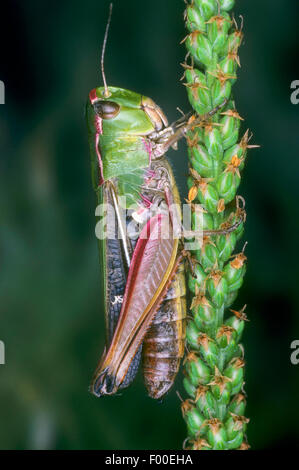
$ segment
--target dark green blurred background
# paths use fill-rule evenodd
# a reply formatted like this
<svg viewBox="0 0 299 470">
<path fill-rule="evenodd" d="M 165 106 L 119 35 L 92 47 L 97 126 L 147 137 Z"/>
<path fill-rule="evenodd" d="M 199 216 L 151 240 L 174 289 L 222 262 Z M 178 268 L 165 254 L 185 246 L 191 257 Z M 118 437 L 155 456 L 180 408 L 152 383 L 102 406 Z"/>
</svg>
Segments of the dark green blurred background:
<svg viewBox="0 0 299 470">
<path fill-rule="evenodd" d="M 180 403 L 175 391 L 179 389 L 184 396 L 180 380 L 161 405 L 146 397 L 141 377 L 119 397 L 96 399 L 87 392 L 88 384 L 104 344 L 104 327 L 94 215 L 95 198 L 91 187 L 87 135 L 84 117 L 84 103 L 90 89 L 102 83 L 99 71 L 100 52 L 108 11 L 108 0 L 11 0 L 2 5 L 0 78 L 6 85 L 6 105 L 0 106 L 1 210 L 0 338 L 6 344 L 6 366 L 0 366 L 0 449 L 42 448 L 57 449 L 179 449 L 185 437 L 185 426 L 180 414 Z M 298 108 L 290 103 L 290 82 L 299 78 L 298 61 L 298 1 L 238 0 L 235 13 L 244 15 L 245 41 L 240 51 L 242 67 L 234 90 L 238 111 L 246 120 L 243 129 L 250 128 L 262 149 L 250 151 L 240 192 L 246 197 L 248 216 L 246 234 L 249 263 L 245 282 L 235 307 L 240 308 L 247 302 L 248 323 L 244 337 L 247 365 L 246 373 L 247 413 L 251 420 L 247 433 L 253 449 L 295 447 L 298 443 L 299 407 L 298 403 L 299 367 L 290 364 L 290 342 L 299 337 L 298 203 L 299 199 Z M 185 35 L 183 18 L 184 0 L 114 0 L 114 10 L 105 63 L 108 83 L 141 92 L 153 98 L 172 120 L 178 117 L 177 105 L 185 111 L 189 109 L 184 88 L 179 81 L 185 49 L 178 44 Z M 169 153 L 183 194 L 187 194 L 185 184 L 187 168 L 185 147 L 181 143 L 179 151 Z"/>
</svg>

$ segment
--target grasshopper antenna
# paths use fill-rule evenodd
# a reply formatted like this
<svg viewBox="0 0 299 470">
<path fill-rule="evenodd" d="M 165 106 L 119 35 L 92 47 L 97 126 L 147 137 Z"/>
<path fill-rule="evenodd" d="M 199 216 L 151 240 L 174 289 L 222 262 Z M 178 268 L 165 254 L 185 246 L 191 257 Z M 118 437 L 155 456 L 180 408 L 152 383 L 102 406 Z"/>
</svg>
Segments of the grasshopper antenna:
<svg viewBox="0 0 299 470">
<path fill-rule="evenodd" d="M 106 27 L 103 44 L 102 48 L 101 61 L 101 70 L 104 87 L 105 91 L 104 92 L 104 97 L 109 97 L 110 95 L 107 84 L 105 75 L 104 66 L 104 58 L 106 46 L 111 20 L 112 15 L 113 3 L 110 3 L 109 11 L 109 15 Z"/>
</svg>

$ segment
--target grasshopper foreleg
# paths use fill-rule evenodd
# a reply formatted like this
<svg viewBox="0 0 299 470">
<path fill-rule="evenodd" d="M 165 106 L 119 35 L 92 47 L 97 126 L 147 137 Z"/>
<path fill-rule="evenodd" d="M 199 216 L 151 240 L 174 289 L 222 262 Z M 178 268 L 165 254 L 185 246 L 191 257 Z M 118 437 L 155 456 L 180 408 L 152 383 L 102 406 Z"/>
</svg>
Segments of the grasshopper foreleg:
<svg viewBox="0 0 299 470">
<path fill-rule="evenodd" d="M 187 132 L 196 127 L 207 121 L 221 109 L 227 104 L 228 100 L 226 98 L 222 103 L 214 108 L 204 115 L 199 116 L 192 119 L 193 114 L 189 118 L 190 113 L 188 114 L 160 132 L 156 132 L 150 136 L 153 143 L 153 157 L 157 158 L 166 153 L 169 148 L 175 146 L 178 141 L 182 138 L 186 136 Z"/>
</svg>

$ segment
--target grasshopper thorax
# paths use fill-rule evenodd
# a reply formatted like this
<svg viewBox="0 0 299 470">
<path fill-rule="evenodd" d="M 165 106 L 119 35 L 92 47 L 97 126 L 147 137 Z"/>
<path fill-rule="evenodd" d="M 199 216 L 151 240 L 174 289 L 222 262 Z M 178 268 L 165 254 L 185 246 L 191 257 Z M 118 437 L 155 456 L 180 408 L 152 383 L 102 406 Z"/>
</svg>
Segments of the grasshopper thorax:
<svg viewBox="0 0 299 470">
<path fill-rule="evenodd" d="M 131 175 L 143 169 L 148 169 L 155 155 L 153 151 L 155 144 L 153 137 L 162 132 L 168 124 L 166 117 L 160 108 L 149 98 L 135 92 L 115 87 L 104 88 L 100 87 L 94 89 L 90 92 L 87 104 L 87 119 L 90 138 L 91 152 L 94 157 L 95 165 L 100 170 L 99 183 L 126 175 Z"/>
</svg>

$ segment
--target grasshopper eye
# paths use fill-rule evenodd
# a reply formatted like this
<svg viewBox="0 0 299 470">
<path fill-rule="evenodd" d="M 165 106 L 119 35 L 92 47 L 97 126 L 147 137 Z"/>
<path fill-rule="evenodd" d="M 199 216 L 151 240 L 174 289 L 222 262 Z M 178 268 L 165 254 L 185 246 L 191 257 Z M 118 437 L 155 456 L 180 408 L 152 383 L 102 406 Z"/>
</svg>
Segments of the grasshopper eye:
<svg viewBox="0 0 299 470">
<path fill-rule="evenodd" d="M 94 108 L 95 111 L 98 116 L 105 120 L 113 119 L 114 118 L 119 114 L 120 110 L 120 105 L 112 101 L 108 101 L 101 100 L 97 101 L 93 104 Z"/>
</svg>

